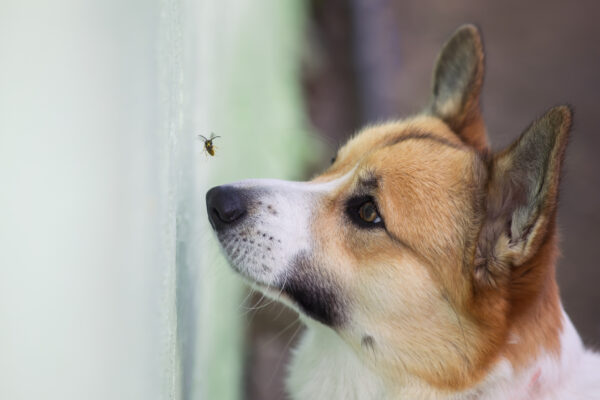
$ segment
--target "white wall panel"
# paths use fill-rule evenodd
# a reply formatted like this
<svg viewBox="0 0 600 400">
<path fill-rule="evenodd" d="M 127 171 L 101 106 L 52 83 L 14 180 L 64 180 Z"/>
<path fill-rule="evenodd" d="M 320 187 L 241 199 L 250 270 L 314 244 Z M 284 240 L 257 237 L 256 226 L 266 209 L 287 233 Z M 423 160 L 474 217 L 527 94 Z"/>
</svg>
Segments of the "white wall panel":
<svg viewBox="0 0 600 400">
<path fill-rule="evenodd" d="M 301 161 L 308 147 L 302 135 L 304 124 L 297 76 L 303 6 L 278 2 L 162 0 L 158 1 L 4 1 L 0 2 L 0 399 L 237 399 L 242 395 L 243 333 L 243 286 L 226 265 L 207 223 L 203 194 L 213 185 L 236 179 L 264 176 L 287 178 L 301 176 Z M 211 159 L 203 154 L 196 133 L 222 135 L 216 142 L 218 155 Z"/>
</svg>

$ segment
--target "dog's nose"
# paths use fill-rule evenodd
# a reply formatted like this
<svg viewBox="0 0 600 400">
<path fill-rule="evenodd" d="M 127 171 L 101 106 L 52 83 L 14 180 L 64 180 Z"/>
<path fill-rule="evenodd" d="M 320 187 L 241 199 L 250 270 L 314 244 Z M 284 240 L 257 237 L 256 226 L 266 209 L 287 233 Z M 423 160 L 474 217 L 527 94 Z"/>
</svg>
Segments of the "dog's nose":
<svg viewBox="0 0 600 400">
<path fill-rule="evenodd" d="M 232 225 L 235 222 L 239 220 L 246 214 L 247 206 L 242 190 L 234 188 L 230 186 L 218 186 L 209 190 L 206 195 L 206 200 L 208 217 L 211 224 L 215 230 L 220 230 Z"/>
</svg>

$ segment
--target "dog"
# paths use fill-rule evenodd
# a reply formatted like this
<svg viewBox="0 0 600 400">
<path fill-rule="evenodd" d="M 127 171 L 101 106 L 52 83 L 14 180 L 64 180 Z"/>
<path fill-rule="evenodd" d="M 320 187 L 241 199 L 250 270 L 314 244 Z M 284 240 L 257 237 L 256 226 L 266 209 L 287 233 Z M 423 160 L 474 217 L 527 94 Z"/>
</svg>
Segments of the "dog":
<svg viewBox="0 0 600 400">
<path fill-rule="evenodd" d="M 479 29 L 467 24 L 459 28 L 441 49 L 434 68 L 432 97 L 422 113 L 410 118 L 367 127 L 355 135 L 339 150 L 329 169 L 310 181 L 248 180 L 212 188 L 206 195 L 208 218 L 233 269 L 262 291 L 297 310 L 307 327 L 290 365 L 287 388 L 292 399 L 589 399 L 600 398 L 600 357 L 583 346 L 579 336 L 562 307 L 555 278 L 557 251 L 556 214 L 560 175 L 573 115 L 568 105 L 552 108 L 526 128 L 513 144 L 496 154 L 490 151 L 480 107 L 480 95 L 484 73 L 484 53 Z"/>
</svg>

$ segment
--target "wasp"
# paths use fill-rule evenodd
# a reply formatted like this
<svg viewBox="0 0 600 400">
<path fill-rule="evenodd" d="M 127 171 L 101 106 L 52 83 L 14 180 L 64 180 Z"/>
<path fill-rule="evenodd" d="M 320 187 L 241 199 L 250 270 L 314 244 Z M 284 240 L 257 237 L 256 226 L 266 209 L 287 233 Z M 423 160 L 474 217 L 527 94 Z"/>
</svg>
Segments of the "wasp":
<svg viewBox="0 0 600 400">
<path fill-rule="evenodd" d="M 210 156 L 214 156 L 215 152 L 215 146 L 214 148 L 213 140 L 220 137 L 221 136 L 216 136 L 211 131 L 211 137 L 208 139 L 202 135 L 198 135 L 198 137 L 202 139 L 204 142 L 204 149 Z"/>
</svg>

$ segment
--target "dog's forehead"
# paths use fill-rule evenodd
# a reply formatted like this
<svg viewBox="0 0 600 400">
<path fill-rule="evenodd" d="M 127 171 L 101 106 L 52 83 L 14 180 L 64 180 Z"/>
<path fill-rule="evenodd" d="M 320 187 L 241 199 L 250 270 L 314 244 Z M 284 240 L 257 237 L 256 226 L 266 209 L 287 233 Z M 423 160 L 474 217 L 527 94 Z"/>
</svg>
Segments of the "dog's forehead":
<svg viewBox="0 0 600 400">
<path fill-rule="evenodd" d="M 451 131 L 449 127 L 438 118 L 423 115 L 408 119 L 367 127 L 361 131 L 340 150 L 340 156 L 343 156 L 363 153 L 368 150 L 392 145 L 400 141 L 411 137 L 422 136 L 426 136 L 434 140 L 445 142 L 458 146 L 462 145 L 460 139 Z"/>
<path fill-rule="evenodd" d="M 412 169 L 412 172 L 427 172 L 427 167 L 436 168 L 462 168 L 463 164 L 472 158 L 473 150 L 462 142 L 450 129 L 447 125 L 437 118 L 428 116 L 418 116 L 407 120 L 397 121 L 365 128 L 352 138 L 338 151 L 334 165 L 318 177 L 314 181 L 327 181 L 352 171 L 357 178 L 363 178 L 374 173 L 378 175 L 384 174 L 393 175 L 403 169 Z"/>
</svg>

